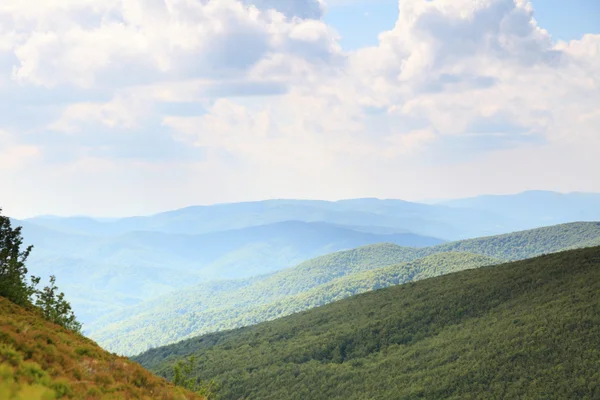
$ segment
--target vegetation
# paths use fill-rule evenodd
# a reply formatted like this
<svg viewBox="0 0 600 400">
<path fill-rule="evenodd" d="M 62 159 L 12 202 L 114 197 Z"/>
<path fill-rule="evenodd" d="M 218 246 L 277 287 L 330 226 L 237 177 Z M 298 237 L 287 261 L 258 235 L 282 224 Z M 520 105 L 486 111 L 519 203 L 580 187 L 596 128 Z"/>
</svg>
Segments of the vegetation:
<svg viewBox="0 0 600 400">
<path fill-rule="evenodd" d="M 203 398 L 182 388 L 178 388 L 161 378 L 153 375 L 128 359 L 107 353 L 89 339 L 46 320 L 37 309 L 26 309 L 15 304 L 4 297 L 0 297 L 0 399 L 16 400 L 83 399 L 150 399 L 178 400 Z"/>
<path fill-rule="evenodd" d="M 43 315 L 50 321 L 77 332 L 81 331 L 81 325 L 77 320 L 71 308 L 70 303 L 66 301 L 64 293 L 59 292 L 55 284 L 55 276 L 50 276 L 50 284 L 41 290 L 37 289 L 41 279 L 35 276 L 27 277 L 28 270 L 25 263 L 33 248 L 31 245 L 22 250 L 23 240 L 21 234 L 21 227 L 12 228 L 10 219 L 0 214 L 0 296 L 4 297 L 18 305 L 29 307 L 34 304 L 41 310 Z"/>
<path fill-rule="evenodd" d="M 207 399 L 212 399 L 215 397 L 216 383 L 212 380 L 205 382 L 193 377 L 197 366 L 194 355 L 184 360 L 179 360 L 173 367 L 173 383 L 178 386 L 183 387 L 192 392 L 202 395 Z"/>
<path fill-rule="evenodd" d="M 266 276 L 243 280 L 208 283 L 172 293 L 99 319 L 97 323 L 89 325 L 90 335 L 107 349 L 123 354 L 131 355 L 154 347 L 211 332 L 255 324 L 312 308 L 362 292 L 470 268 L 539 255 L 569 248 L 585 246 L 600 238 L 600 223 L 573 223 L 503 235 L 461 241 L 419 249 L 383 243 L 330 254 L 304 262 L 295 267 Z"/>
<path fill-rule="evenodd" d="M 600 240 L 600 222 L 577 222 L 540 228 L 519 232 L 489 237 L 485 237 L 443 244 L 425 249 L 424 253 L 435 253 L 449 251 L 458 251 L 475 253 L 508 261 L 520 260 L 567 249 L 586 247 Z"/>
<path fill-rule="evenodd" d="M 172 364 L 193 355 L 197 361 L 196 377 L 204 380 L 212 378 L 217 382 L 219 399 L 364 399 L 366 392 L 371 399 L 412 398 L 561 398 L 600 399 L 600 292 L 600 247 L 554 254 L 492 267 L 484 267 L 370 292 L 276 320 L 231 331 L 210 334 L 146 352 L 134 359 L 159 374 L 172 379 Z"/>
<path fill-rule="evenodd" d="M 421 260 L 388 266 L 398 260 L 407 259 L 415 250 L 387 244 L 382 244 L 329 255 L 302 264 L 295 268 L 283 271 L 264 278 L 221 285 L 207 284 L 188 291 L 180 291 L 158 299 L 145 309 L 136 306 L 129 311 L 130 317 L 122 323 L 106 324 L 106 328 L 97 334 L 93 332 L 92 337 L 110 350 L 125 354 L 134 354 L 156 346 L 214 331 L 235 328 L 277 318 L 353 295 L 361 292 L 460 269 L 472 268 L 498 262 L 486 257 L 456 253 L 431 256 Z M 109 341 L 103 340 L 103 331 L 111 335 Z M 379 272 L 367 274 L 370 270 Z M 101 319 L 99 325 L 107 322 Z"/>
<path fill-rule="evenodd" d="M 25 305 L 30 304 L 31 298 L 35 292 L 34 281 L 39 283 L 39 279 L 33 277 L 33 282 L 28 282 L 28 271 L 25 263 L 32 250 L 33 246 L 22 249 L 23 241 L 21 234 L 21 227 L 12 228 L 10 219 L 1 215 L 1 208 L 0 211 L 0 295 L 8 298 L 15 303 L 21 305 Z"/>
</svg>

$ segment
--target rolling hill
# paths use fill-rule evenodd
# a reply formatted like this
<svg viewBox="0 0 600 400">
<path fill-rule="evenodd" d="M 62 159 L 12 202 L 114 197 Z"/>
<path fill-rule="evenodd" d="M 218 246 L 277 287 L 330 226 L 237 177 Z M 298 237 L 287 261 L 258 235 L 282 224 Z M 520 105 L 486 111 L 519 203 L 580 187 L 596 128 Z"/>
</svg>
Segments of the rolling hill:
<svg viewBox="0 0 600 400">
<path fill-rule="evenodd" d="M 85 399 L 158 399 L 171 400 L 202 399 L 202 397 L 174 386 L 162 378 L 153 375 L 135 363 L 127 359 L 106 352 L 90 340 L 43 319 L 34 309 L 27 310 L 16 305 L 0 296 L 0 398 L 10 400 Z"/>
<path fill-rule="evenodd" d="M 193 354 L 199 364 L 194 375 L 203 379 L 216 379 L 220 388 L 218 394 L 221 399 L 337 399 L 442 398 L 453 399 L 476 398 L 547 398 L 592 399 L 600 397 L 600 295 L 600 247 L 563 252 L 497 266 L 479 268 L 370 292 L 276 320 L 244 328 L 202 336 L 148 351 L 134 358 L 144 366 L 168 378 L 171 364 Z"/>
<path fill-rule="evenodd" d="M 331 254 L 310 260 L 295 267 L 265 276 L 244 280 L 208 283 L 177 291 L 106 316 L 86 327 L 86 332 L 107 349 L 123 354 L 131 354 L 200 334 L 254 324 L 318 306 L 365 291 L 434 276 L 455 271 L 519 259 L 523 259 L 575 247 L 582 247 L 600 238 L 600 223 L 573 223 L 497 236 L 455 242 L 419 249 L 402 247 L 391 244 L 379 244 Z"/>
<path fill-rule="evenodd" d="M 407 246 L 421 247 L 443 242 L 438 239 L 407 233 L 386 233 L 378 234 L 357 231 L 324 223 L 308 223 L 291 221 L 236 230 L 196 235 L 172 234 L 157 232 L 132 232 L 115 236 L 98 236 L 59 232 L 27 222 L 16 221 L 14 225 L 23 225 L 23 234 L 26 242 L 36 244 L 29 265 L 31 271 L 39 275 L 56 275 L 82 321 L 90 322 L 101 315 L 180 288 L 209 280 L 246 277 L 263 274 L 286 268 L 311 258 L 331 252 L 384 241 Z"/>
<path fill-rule="evenodd" d="M 448 253 L 426 257 L 419 260 L 368 270 L 374 264 L 358 263 L 351 269 L 340 263 L 338 271 L 332 268 L 326 273 L 307 273 L 310 263 L 305 263 L 284 273 L 278 273 L 265 279 L 256 279 L 249 281 L 225 282 L 221 285 L 207 284 L 163 296 L 155 300 L 100 319 L 89 327 L 89 335 L 109 350 L 128 355 L 135 354 L 148 349 L 205 333 L 255 324 L 318 306 L 359 293 L 453 271 L 493 264 L 499 260 L 465 253 Z M 358 249 L 354 252 L 372 252 L 370 247 Z M 375 251 L 381 251 L 386 246 L 376 246 Z"/>
</svg>

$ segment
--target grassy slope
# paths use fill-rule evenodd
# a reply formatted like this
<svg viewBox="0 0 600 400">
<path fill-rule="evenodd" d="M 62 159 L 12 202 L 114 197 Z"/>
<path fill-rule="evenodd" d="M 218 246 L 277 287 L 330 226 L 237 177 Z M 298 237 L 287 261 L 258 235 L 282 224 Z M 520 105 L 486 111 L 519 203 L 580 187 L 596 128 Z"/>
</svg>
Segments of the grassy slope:
<svg viewBox="0 0 600 400">
<path fill-rule="evenodd" d="M 178 357 L 195 354 L 199 362 L 198 377 L 215 379 L 220 383 L 222 399 L 310 399 L 515 398 L 564 398 L 595 399 L 600 397 L 600 282 L 600 247 L 549 255 L 499 266 L 479 268 L 367 293 L 311 310 L 255 326 L 203 336 L 146 352 L 135 359 L 153 370 L 166 374 L 165 368 Z"/>
<path fill-rule="evenodd" d="M 292 268 L 258 279 L 218 284 L 201 285 L 189 290 L 181 290 L 101 319 L 94 325 L 89 326 L 91 336 L 106 348 L 124 354 L 134 354 L 156 346 L 175 342 L 182 339 L 214 331 L 234 328 L 261 322 L 311 308 L 361 292 L 360 287 L 369 287 L 371 278 L 368 274 L 336 283 L 335 280 L 386 266 L 412 261 L 420 258 L 445 252 L 469 252 L 508 261 L 525 258 L 592 243 L 600 238 L 600 223 L 572 223 L 503 235 L 460 241 L 422 249 L 402 247 L 391 244 L 380 244 L 331 254 L 313 259 Z M 398 266 L 407 279 L 394 279 L 399 271 L 383 270 L 379 273 L 391 273 L 388 277 L 380 277 L 381 287 L 489 264 L 494 261 L 461 260 L 455 257 L 446 265 L 437 266 L 441 259 L 427 258 L 419 267 L 421 273 L 410 273 L 411 265 Z M 367 279 L 363 284 L 358 281 L 362 278 Z M 351 285 L 345 291 L 342 285 Z"/>
<path fill-rule="evenodd" d="M 90 340 L 66 330 L 45 320 L 34 311 L 28 311 L 0 296 L 0 399 L 11 399 L 34 400 L 62 398 L 85 399 L 200 399 L 200 397 L 174 386 L 163 379 L 153 375 L 136 364 L 124 358 L 107 353 Z"/>
</svg>

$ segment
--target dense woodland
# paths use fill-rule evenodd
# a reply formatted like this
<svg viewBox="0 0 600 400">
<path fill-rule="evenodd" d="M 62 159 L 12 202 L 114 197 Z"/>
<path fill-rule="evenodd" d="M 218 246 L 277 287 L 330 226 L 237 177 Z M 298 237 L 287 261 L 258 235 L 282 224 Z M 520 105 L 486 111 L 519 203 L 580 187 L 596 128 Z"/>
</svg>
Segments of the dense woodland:
<svg viewBox="0 0 600 400">
<path fill-rule="evenodd" d="M 310 260 L 295 267 L 269 275 L 243 280 L 214 282 L 179 291 L 102 318 L 88 328 L 91 336 L 109 350 L 128 355 L 135 354 L 150 348 L 206 333 L 249 325 L 291 314 L 370 290 L 403 283 L 465 269 L 544 254 L 589 245 L 600 239 L 600 222 L 566 224 L 503 235 L 461 241 L 418 249 L 390 244 L 379 244 L 331 254 Z"/>
<path fill-rule="evenodd" d="M 542 398 L 595 399 L 600 397 L 600 281 L 600 247 L 569 251 L 512 263 L 464 271 L 367 293 L 273 321 L 231 331 L 206 335 L 176 344 L 151 350 L 135 358 L 141 364 L 166 377 L 172 376 L 172 364 L 193 355 L 197 361 L 194 377 L 216 380 L 221 399 L 286 399 L 495 398 Z"/>
</svg>

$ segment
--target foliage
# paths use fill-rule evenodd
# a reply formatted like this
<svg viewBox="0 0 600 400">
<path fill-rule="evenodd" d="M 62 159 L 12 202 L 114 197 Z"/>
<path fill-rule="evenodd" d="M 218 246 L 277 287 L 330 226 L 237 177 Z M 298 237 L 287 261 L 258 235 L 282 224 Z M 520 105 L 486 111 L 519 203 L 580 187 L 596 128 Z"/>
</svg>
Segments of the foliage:
<svg viewBox="0 0 600 400">
<path fill-rule="evenodd" d="M 0 295 L 9 299 L 19 305 L 26 305 L 35 291 L 33 284 L 27 281 L 27 275 L 28 271 L 25 263 L 32 250 L 33 246 L 29 246 L 25 249 L 21 249 L 23 242 L 21 234 L 21 227 L 12 228 L 10 218 L 1 215 L 1 208 L 0 211 Z"/>
<path fill-rule="evenodd" d="M 25 309 L 0 296 L 0 398 L 19 400 L 47 400 L 60 398 L 83 399 L 158 399 L 171 400 L 198 399 L 202 398 L 153 375 L 137 364 L 121 357 L 107 353 L 90 340 L 45 320 L 37 309 Z"/>
<path fill-rule="evenodd" d="M 50 321 L 77 332 L 81 332 L 81 325 L 77 320 L 71 308 L 70 303 L 66 301 L 64 293 L 58 291 L 55 282 L 55 277 L 51 276 L 49 285 L 40 290 L 36 288 L 40 282 L 40 278 L 32 275 L 28 283 L 26 275 L 28 271 L 25 263 L 34 246 L 29 246 L 24 250 L 20 250 L 23 243 L 21 232 L 21 227 L 12 228 L 10 218 L 0 215 L 0 296 L 4 297 L 21 306 L 30 306 L 34 304 L 39 307 L 45 317 Z"/>
<path fill-rule="evenodd" d="M 175 385 L 183 387 L 190 391 L 210 399 L 214 398 L 214 392 L 216 389 L 216 384 L 213 379 L 205 383 L 197 378 L 193 377 L 193 375 L 197 367 L 195 357 L 191 356 L 184 360 L 179 360 L 173 367 L 173 372 L 172 381 Z"/>
<path fill-rule="evenodd" d="M 474 269 L 370 292 L 273 321 L 231 331 L 210 334 L 148 351 L 134 359 L 159 374 L 168 377 L 174 363 L 193 354 L 198 363 L 194 376 L 201 379 L 213 378 L 219 385 L 218 396 L 223 399 L 333 399 L 446 398 L 450 399 L 481 398 L 561 398 L 600 399 L 600 294 L 600 247 L 564 252 L 498 266 Z"/>
<path fill-rule="evenodd" d="M 51 276 L 49 285 L 38 291 L 36 293 L 35 305 L 39 308 L 46 319 L 80 334 L 82 326 L 77 320 L 71 308 L 70 303 L 65 300 L 65 296 L 63 292 L 57 293 L 58 289 L 55 284 L 55 276 Z"/>
<path fill-rule="evenodd" d="M 435 276 L 454 271 L 496 263 L 500 260 L 514 260 L 586 245 L 600 238 L 600 223 L 573 223 L 497 236 L 466 240 L 419 249 L 385 243 L 334 253 L 307 261 L 295 267 L 269 275 L 245 280 L 214 282 L 175 292 L 107 316 L 88 326 L 89 334 L 103 346 L 118 353 L 130 355 L 161 345 L 172 343 L 201 334 L 255 324 L 305 310 L 369 290 Z M 390 266 L 394 266 L 372 274 L 365 273 Z M 456 252 L 472 254 L 459 257 Z"/>
<path fill-rule="evenodd" d="M 443 244 L 425 249 L 422 252 L 429 254 L 450 251 L 470 252 L 509 261 L 519 260 L 560 251 L 567 249 L 587 247 L 600 239 L 600 222 L 577 222 L 540 228 L 507 234 L 466 240 Z"/>
</svg>

